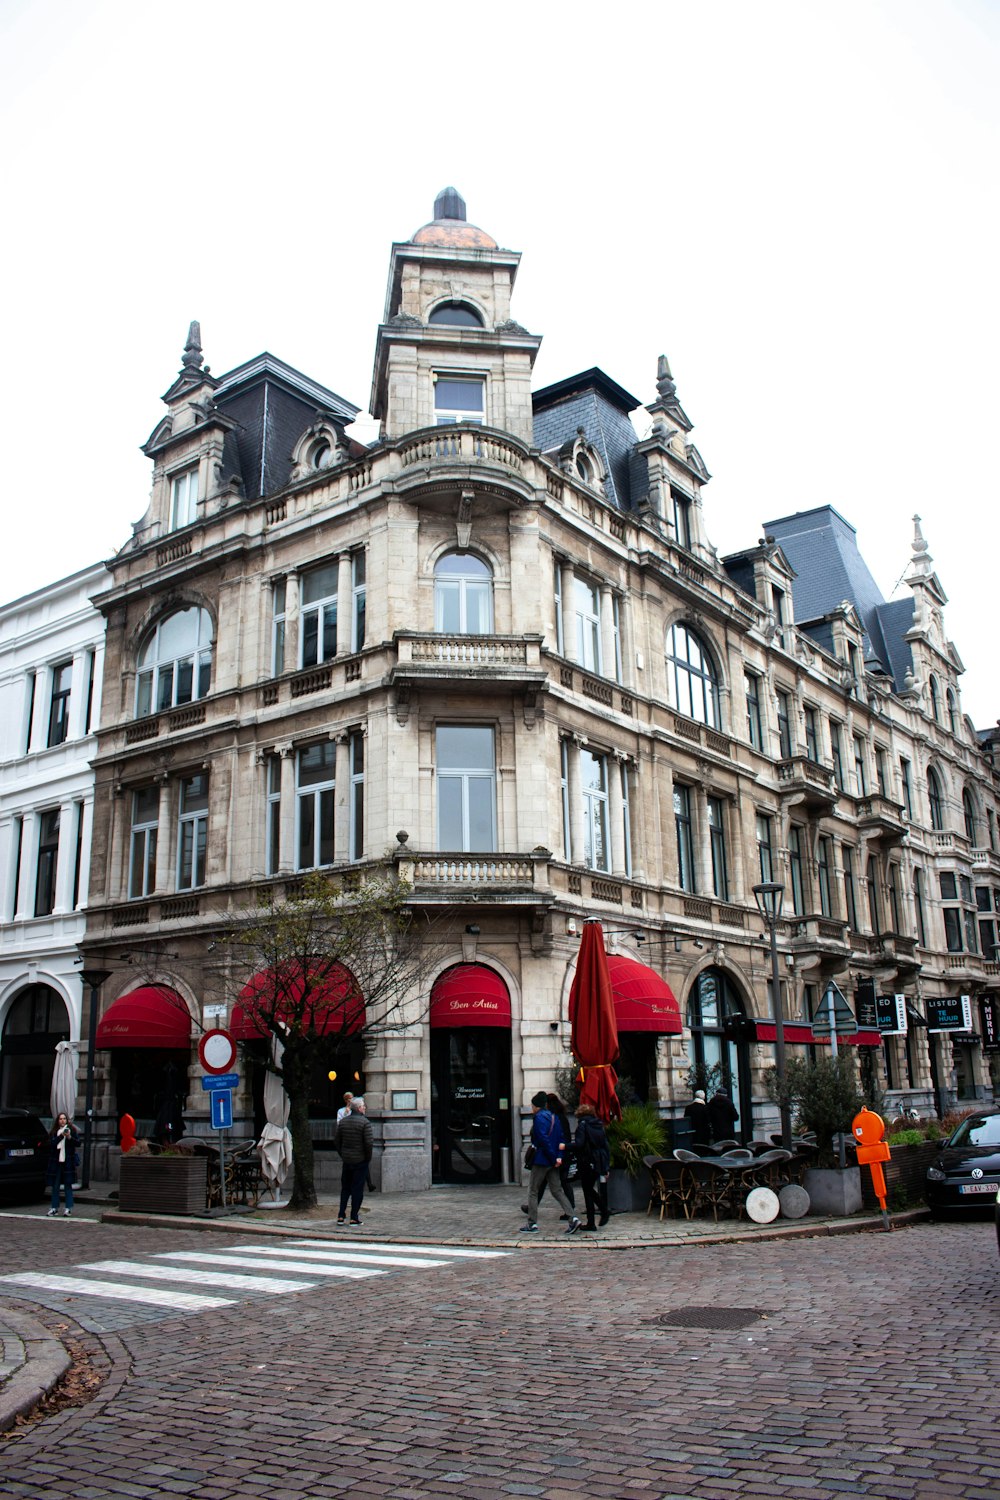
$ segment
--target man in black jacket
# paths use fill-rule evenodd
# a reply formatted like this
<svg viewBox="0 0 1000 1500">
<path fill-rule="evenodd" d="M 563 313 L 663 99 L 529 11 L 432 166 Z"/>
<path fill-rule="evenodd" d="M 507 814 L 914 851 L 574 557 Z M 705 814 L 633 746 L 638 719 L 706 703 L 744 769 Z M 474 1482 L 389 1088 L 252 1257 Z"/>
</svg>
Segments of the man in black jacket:
<svg viewBox="0 0 1000 1500">
<path fill-rule="evenodd" d="M 370 1122 L 366 1119 L 364 1101 L 356 1098 L 351 1100 L 349 1112 L 337 1125 L 333 1145 L 341 1156 L 343 1164 L 338 1224 L 344 1225 L 348 1199 L 351 1203 L 351 1227 L 361 1228 L 360 1211 L 373 1149 L 373 1134 Z"/>
</svg>

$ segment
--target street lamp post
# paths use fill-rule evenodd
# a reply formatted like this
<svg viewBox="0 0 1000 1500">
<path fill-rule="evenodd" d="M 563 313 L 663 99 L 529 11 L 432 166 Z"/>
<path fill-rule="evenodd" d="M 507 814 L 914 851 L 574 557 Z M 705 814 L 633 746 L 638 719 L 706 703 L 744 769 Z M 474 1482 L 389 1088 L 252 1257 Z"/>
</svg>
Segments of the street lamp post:
<svg viewBox="0 0 1000 1500">
<path fill-rule="evenodd" d="M 81 970 L 80 977 L 83 986 L 90 991 L 84 1130 L 81 1185 L 83 1189 L 89 1188 L 93 1137 L 94 1092 L 95 1076 L 95 1058 L 100 988 L 109 976 L 110 971 L 95 968 Z"/>
<path fill-rule="evenodd" d="M 781 883 L 766 882 L 754 886 L 753 890 L 760 913 L 769 931 L 771 958 L 771 985 L 775 1026 L 776 1068 L 779 1096 L 782 1148 L 791 1150 L 791 1128 L 790 1111 L 785 1088 L 786 1063 L 783 1006 L 781 994 L 777 945 L 777 926 L 781 916 L 784 887 Z"/>
</svg>

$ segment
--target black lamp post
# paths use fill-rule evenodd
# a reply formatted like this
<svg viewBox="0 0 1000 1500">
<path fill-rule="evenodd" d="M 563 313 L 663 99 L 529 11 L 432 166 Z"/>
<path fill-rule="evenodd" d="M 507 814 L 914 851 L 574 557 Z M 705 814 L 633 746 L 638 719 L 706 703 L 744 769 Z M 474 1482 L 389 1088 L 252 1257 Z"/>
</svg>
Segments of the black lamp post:
<svg viewBox="0 0 1000 1500">
<path fill-rule="evenodd" d="M 761 915 L 768 929 L 770 941 L 772 977 L 771 981 L 775 1027 L 776 1057 L 776 1069 L 778 1084 L 782 1147 L 791 1150 L 791 1128 L 790 1111 L 785 1088 L 786 1063 L 783 1008 L 780 984 L 776 935 L 781 914 L 784 890 L 783 883 L 766 882 L 753 886 L 753 892 Z"/>
<path fill-rule="evenodd" d="M 80 977 L 83 986 L 90 990 L 84 1131 L 81 1182 L 82 1189 L 89 1189 L 93 1134 L 95 1058 L 100 988 L 109 976 L 110 971 L 95 968 L 81 970 Z"/>
</svg>

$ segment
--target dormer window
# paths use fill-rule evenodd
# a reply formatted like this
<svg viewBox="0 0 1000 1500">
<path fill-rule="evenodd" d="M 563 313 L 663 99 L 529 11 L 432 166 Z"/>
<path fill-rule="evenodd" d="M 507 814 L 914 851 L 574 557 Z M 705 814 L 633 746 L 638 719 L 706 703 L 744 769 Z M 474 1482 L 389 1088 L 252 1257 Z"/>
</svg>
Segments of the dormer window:
<svg viewBox="0 0 1000 1500">
<path fill-rule="evenodd" d="M 320 470 L 328 467 L 334 462 L 334 451 L 329 441 L 322 439 L 315 444 L 309 454 L 309 464 L 315 470 Z"/>
<path fill-rule="evenodd" d="M 457 423 L 483 423 L 485 408 L 485 379 L 474 377 L 458 377 L 440 374 L 435 380 L 435 425 L 449 425 Z"/>
<path fill-rule="evenodd" d="M 450 301 L 438 305 L 431 312 L 427 320 L 430 325 L 483 328 L 483 320 L 475 308 L 464 302 Z"/>
<path fill-rule="evenodd" d="M 194 467 L 173 476 L 171 494 L 170 530 L 177 529 L 193 523 L 197 516 L 198 488 L 198 468 Z"/>
<path fill-rule="evenodd" d="M 579 453 L 576 459 L 576 470 L 579 477 L 587 484 L 593 484 L 594 480 L 594 474 L 593 465 L 585 454 Z"/>
</svg>

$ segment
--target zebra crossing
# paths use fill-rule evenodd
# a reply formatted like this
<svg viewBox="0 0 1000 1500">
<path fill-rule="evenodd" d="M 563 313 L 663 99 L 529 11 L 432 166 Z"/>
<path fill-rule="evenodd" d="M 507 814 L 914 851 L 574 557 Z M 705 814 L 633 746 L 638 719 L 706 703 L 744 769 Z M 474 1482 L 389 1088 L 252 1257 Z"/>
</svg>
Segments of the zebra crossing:
<svg viewBox="0 0 1000 1500">
<path fill-rule="evenodd" d="M 292 1294 L 330 1285 L 416 1271 L 432 1271 L 460 1264 L 504 1257 L 509 1251 L 432 1245 L 387 1244 L 360 1240 L 311 1238 L 277 1242 L 252 1240 L 221 1249 L 172 1250 L 134 1258 L 112 1258 L 82 1261 L 66 1271 L 27 1271 L 0 1275 L 0 1285 L 50 1306 L 71 1308 L 80 1322 L 100 1330 L 108 1326 L 103 1308 L 117 1308 L 120 1314 L 154 1317 L 205 1312 L 234 1306 L 240 1301 Z"/>
</svg>

